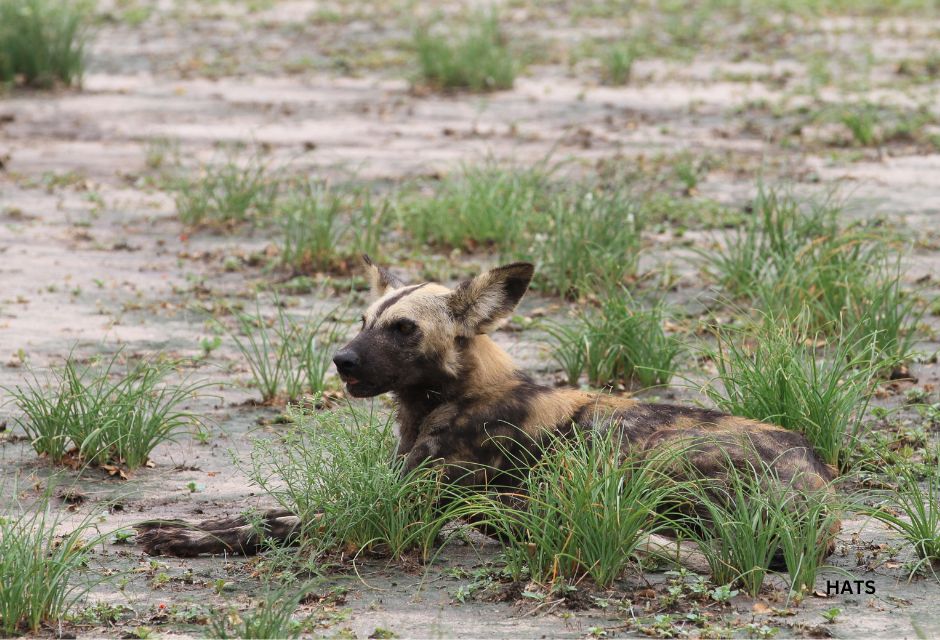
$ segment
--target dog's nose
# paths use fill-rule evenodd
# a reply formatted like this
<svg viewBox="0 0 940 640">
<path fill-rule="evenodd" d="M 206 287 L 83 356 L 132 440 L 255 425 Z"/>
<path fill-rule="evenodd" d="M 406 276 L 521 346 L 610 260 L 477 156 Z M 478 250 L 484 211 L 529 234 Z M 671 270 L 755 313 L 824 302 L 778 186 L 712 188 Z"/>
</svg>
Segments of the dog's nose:
<svg viewBox="0 0 940 640">
<path fill-rule="evenodd" d="M 338 371 L 342 374 L 352 374 L 357 370 L 360 364 L 360 360 L 358 354 L 351 350 L 341 350 L 334 355 L 333 361 Z"/>
</svg>

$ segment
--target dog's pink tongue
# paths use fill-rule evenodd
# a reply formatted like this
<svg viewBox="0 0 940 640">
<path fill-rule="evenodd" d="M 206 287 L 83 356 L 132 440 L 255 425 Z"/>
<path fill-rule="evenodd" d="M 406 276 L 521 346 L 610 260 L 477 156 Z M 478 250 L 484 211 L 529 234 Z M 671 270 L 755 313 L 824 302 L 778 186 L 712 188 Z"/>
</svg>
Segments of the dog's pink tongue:
<svg viewBox="0 0 940 640">
<path fill-rule="evenodd" d="M 349 376 L 345 379 L 347 384 L 356 384 L 359 382 L 357 378 L 351 377 Z"/>
</svg>

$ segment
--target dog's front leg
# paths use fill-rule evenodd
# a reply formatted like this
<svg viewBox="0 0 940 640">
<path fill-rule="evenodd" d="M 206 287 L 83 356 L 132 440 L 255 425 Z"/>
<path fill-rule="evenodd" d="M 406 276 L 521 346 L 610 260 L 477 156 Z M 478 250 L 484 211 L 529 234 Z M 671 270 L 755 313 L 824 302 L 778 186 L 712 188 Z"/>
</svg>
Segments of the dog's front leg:
<svg viewBox="0 0 940 640">
<path fill-rule="evenodd" d="M 419 438 L 405 457 L 403 474 L 407 475 L 423 465 L 442 469 L 441 479 L 447 486 L 440 492 L 436 506 L 438 514 L 443 516 L 449 512 L 486 536 L 496 539 L 505 539 L 517 533 L 506 529 L 506 520 L 496 522 L 492 517 L 491 500 L 498 500 L 500 508 L 525 509 L 525 499 L 517 488 L 517 476 L 472 457 L 467 450 L 451 451 L 436 437 Z M 492 483 L 495 475 L 498 479 L 498 488 Z M 459 508 L 449 509 L 459 502 Z"/>
</svg>

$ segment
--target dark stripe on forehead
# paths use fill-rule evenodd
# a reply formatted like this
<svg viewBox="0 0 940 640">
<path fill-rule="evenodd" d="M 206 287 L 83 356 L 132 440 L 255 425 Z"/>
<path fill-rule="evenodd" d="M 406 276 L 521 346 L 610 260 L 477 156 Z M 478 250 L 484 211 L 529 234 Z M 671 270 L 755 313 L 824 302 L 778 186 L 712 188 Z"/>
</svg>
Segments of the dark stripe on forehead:
<svg viewBox="0 0 940 640">
<path fill-rule="evenodd" d="M 425 286 L 428 283 L 421 283 L 423 284 L 409 286 L 400 291 L 387 300 L 382 303 L 377 309 L 371 326 L 374 326 L 376 322 L 387 309 L 411 293 Z"/>
</svg>

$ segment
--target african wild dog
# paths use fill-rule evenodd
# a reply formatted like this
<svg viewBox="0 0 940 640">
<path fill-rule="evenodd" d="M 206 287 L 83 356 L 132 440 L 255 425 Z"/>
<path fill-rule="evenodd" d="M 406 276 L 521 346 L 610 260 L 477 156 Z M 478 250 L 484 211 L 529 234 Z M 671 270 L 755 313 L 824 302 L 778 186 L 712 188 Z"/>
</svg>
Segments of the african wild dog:
<svg viewBox="0 0 940 640">
<path fill-rule="evenodd" d="M 511 314 L 528 288 L 535 267 L 520 262 L 496 268 L 451 288 L 429 282 L 407 286 L 365 257 L 375 299 L 365 312 L 360 333 L 334 356 L 334 363 L 350 395 L 363 398 L 391 392 L 398 401 L 399 455 L 405 456 L 407 469 L 431 459 L 445 465 L 445 478 L 474 486 L 488 482 L 487 473 L 507 469 L 525 456 L 507 448 L 507 441 L 519 449 L 530 448 L 547 434 L 565 436 L 577 429 L 592 432 L 618 430 L 624 447 L 640 453 L 671 443 L 695 442 L 685 461 L 706 477 L 720 478 L 729 463 L 743 469 L 764 463 L 771 466 L 783 486 L 806 491 L 825 490 L 835 473 L 818 459 L 802 434 L 708 409 L 641 403 L 633 399 L 540 385 L 514 365 L 509 356 L 487 335 Z M 239 517 L 193 525 L 182 523 L 145 524 L 138 539 L 148 552 L 187 555 L 217 552 L 255 553 L 260 543 L 257 527 Z M 285 510 L 266 513 L 265 536 L 288 538 L 298 525 L 298 519 Z"/>
</svg>

